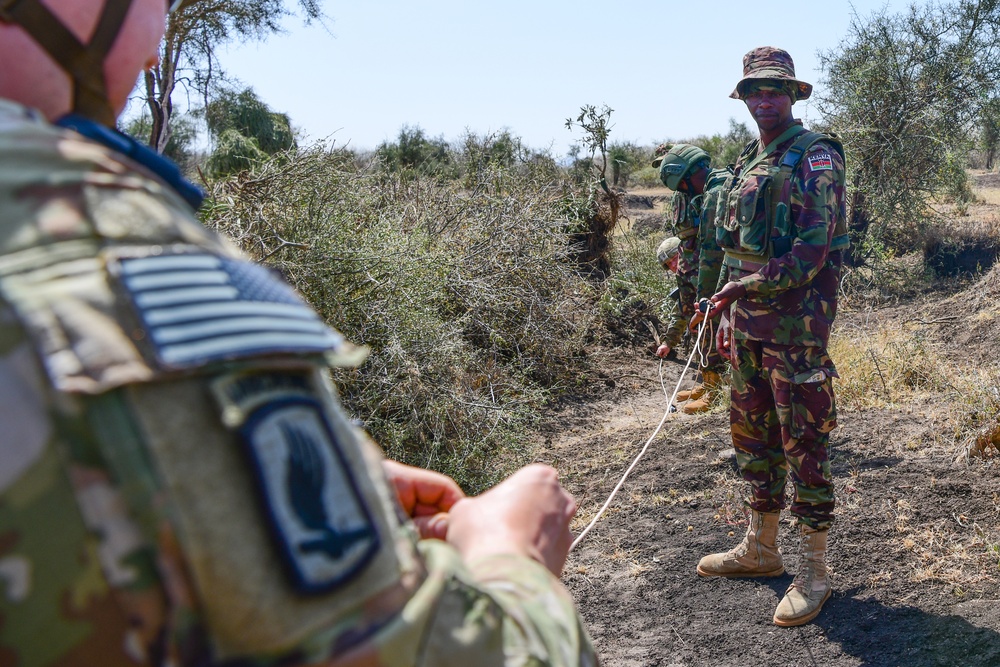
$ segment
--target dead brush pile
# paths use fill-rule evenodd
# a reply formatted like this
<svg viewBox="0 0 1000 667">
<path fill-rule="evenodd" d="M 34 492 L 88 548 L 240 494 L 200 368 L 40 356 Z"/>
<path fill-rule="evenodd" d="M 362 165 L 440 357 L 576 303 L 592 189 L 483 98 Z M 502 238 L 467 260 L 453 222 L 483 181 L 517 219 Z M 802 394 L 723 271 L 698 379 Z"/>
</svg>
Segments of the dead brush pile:
<svg viewBox="0 0 1000 667">
<path fill-rule="evenodd" d="M 593 325 L 592 288 L 574 272 L 568 258 L 565 217 L 566 193 L 526 165 L 480 168 L 471 181 L 447 181 L 412 174 L 394 175 L 370 166 L 358 166 L 349 153 L 320 146 L 268 161 L 250 171 L 214 184 L 205 222 L 235 240 L 247 253 L 282 272 L 330 324 L 355 343 L 370 347 L 370 358 L 358 368 L 334 371 L 346 408 L 361 419 L 391 457 L 453 474 L 467 490 L 476 491 L 498 479 L 528 456 L 522 435 L 552 392 L 579 382 L 586 360 L 581 351 Z"/>
</svg>

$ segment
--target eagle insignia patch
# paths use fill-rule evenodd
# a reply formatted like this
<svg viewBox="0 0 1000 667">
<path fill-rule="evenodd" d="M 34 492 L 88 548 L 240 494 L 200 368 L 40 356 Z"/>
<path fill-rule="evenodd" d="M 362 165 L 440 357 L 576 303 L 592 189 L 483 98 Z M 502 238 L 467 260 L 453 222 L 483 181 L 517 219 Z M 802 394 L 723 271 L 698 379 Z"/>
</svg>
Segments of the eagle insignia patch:
<svg viewBox="0 0 1000 667">
<path fill-rule="evenodd" d="M 296 588 L 303 593 L 318 593 L 328 591 L 348 581 L 365 567 L 378 550 L 379 542 L 377 531 L 344 458 L 339 445 L 318 404 L 308 399 L 291 398 L 284 401 L 268 403 L 253 413 L 241 429 L 244 442 L 250 456 L 270 522 L 271 531 Z"/>
</svg>

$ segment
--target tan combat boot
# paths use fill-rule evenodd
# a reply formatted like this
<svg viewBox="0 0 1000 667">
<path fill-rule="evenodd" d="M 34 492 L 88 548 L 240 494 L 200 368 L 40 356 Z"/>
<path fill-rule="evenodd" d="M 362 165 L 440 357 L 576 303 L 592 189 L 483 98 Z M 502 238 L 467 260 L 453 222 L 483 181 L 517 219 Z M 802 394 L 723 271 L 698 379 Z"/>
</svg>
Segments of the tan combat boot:
<svg viewBox="0 0 1000 667">
<path fill-rule="evenodd" d="M 776 541 L 779 519 L 779 512 L 763 513 L 751 511 L 750 523 L 743 541 L 729 552 L 712 554 L 704 557 L 698 562 L 697 571 L 701 576 L 746 577 L 765 577 L 778 576 L 784 572 L 781 554 L 776 545 Z"/>
<path fill-rule="evenodd" d="M 712 402 L 721 383 L 721 377 L 718 373 L 706 369 L 703 373 L 703 384 L 699 385 L 702 391 L 695 396 L 695 391 L 698 387 L 693 388 L 690 395 L 691 401 L 682 406 L 681 411 L 686 414 L 695 414 L 708 411 L 711 407 Z M 684 392 L 679 392 L 677 399 L 682 401 L 681 394 Z"/>
<path fill-rule="evenodd" d="M 700 398 L 708 391 L 704 383 L 697 383 L 690 389 L 679 391 L 676 396 L 676 401 L 681 402 Z"/>
<path fill-rule="evenodd" d="M 824 603 L 832 593 L 826 561 L 827 540 L 828 530 L 814 530 L 803 526 L 800 553 L 801 559 L 798 572 L 775 611 L 773 621 L 777 626 L 788 627 L 802 625 L 814 619 L 820 612 Z"/>
</svg>

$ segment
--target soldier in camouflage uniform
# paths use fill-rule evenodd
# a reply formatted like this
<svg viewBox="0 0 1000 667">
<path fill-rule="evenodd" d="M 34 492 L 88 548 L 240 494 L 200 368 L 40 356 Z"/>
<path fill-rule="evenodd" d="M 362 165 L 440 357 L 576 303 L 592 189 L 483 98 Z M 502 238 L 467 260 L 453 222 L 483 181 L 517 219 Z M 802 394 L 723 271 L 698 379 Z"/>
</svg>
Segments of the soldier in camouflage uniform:
<svg viewBox="0 0 1000 667">
<path fill-rule="evenodd" d="M 752 489 L 750 526 L 742 543 L 729 552 L 707 556 L 699 562 L 698 573 L 704 576 L 776 576 L 785 570 L 776 543 L 779 513 L 784 505 L 785 479 L 790 472 L 795 494 L 791 509 L 801 530 L 799 571 L 775 612 L 773 621 L 780 626 L 800 625 L 814 619 L 831 593 L 825 556 L 828 531 L 833 521 L 834 491 L 828 451 L 829 434 L 837 424 L 832 381 L 838 374 L 826 348 L 836 310 L 843 251 L 847 246 L 845 211 L 845 175 L 842 148 L 836 137 L 808 132 L 790 113 L 793 102 L 809 97 L 811 86 L 796 79 L 791 57 L 779 48 L 761 47 L 744 56 L 744 76 L 731 96 L 744 101 L 757 124 L 761 138 L 748 145 L 738 160 L 716 222 L 729 282 L 711 299 L 723 319 L 717 339 L 718 349 L 732 360 L 731 429 L 740 469 Z"/>
<path fill-rule="evenodd" d="M 571 540 L 568 524 L 576 508 L 549 466 L 529 466 L 478 498 L 465 498 L 455 482 L 442 475 L 383 460 L 378 450 L 346 417 L 327 378 L 326 366 L 358 364 L 363 356 L 333 331 L 277 276 L 243 258 L 228 242 L 202 227 L 193 215 L 201 196 L 167 161 L 106 126 L 121 110 L 141 67 L 154 59 L 167 12 L 162 0 L 24 0 L 0 3 L 0 348 L 0 666 L 233 665 L 595 665 L 593 649 L 568 594 L 558 580 Z"/>
<path fill-rule="evenodd" d="M 723 255 L 715 236 L 715 217 L 719 194 L 731 172 L 727 169 L 710 170 L 709 155 L 697 146 L 676 143 L 661 159 L 660 170 L 661 179 L 667 187 L 675 192 L 672 205 L 675 212 L 675 228 L 681 229 L 682 245 L 678 283 L 681 296 L 682 314 L 670 322 L 666 343 L 657 350 L 657 355 L 666 356 L 675 340 L 680 341 L 680 333 L 673 335 L 678 323 L 681 328 L 689 322 L 695 311 L 696 303 L 701 299 L 710 297 L 717 289 Z M 701 366 L 702 380 L 691 389 L 678 392 L 677 401 L 689 401 L 680 408 L 686 415 L 708 411 L 720 385 L 724 361 L 708 340 L 705 364 Z"/>
</svg>

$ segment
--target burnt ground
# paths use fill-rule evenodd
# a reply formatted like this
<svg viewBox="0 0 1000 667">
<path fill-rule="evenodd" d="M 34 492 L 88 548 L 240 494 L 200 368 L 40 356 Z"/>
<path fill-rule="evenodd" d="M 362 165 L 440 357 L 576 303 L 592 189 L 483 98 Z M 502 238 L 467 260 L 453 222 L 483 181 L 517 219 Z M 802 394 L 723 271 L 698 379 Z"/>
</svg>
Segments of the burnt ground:
<svg viewBox="0 0 1000 667">
<path fill-rule="evenodd" d="M 769 665 L 886 666 L 1000 665 L 1000 457 L 963 457 L 955 431 L 954 393 L 921 395 L 877 409 L 840 406 L 839 426 L 832 435 L 831 448 L 838 503 L 829 554 L 835 592 L 815 622 L 788 630 L 772 625 L 772 613 L 793 575 L 757 580 L 705 579 L 694 568 L 701 555 L 725 550 L 740 540 L 747 524 L 741 501 L 746 490 L 729 455 L 728 408 L 722 403 L 707 415 L 672 415 L 603 518 L 571 554 L 562 578 L 578 603 L 605 667 Z M 573 530 L 578 534 L 594 515 L 664 415 L 666 401 L 651 348 L 613 351 L 603 363 L 603 395 L 562 403 L 545 423 L 538 459 L 554 464 L 581 506 Z M 918 309 L 906 304 L 878 313 L 884 319 L 902 319 L 920 311 L 926 335 L 942 342 L 961 340 L 964 360 L 996 366 L 1000 345 L 996 318 L 983 322 L 961 312 L 969 293 L 926 297 Z M 786 520 L 779 535 L 787 570 L 796 571 L 798 538 Z M 874 326 L 870 313 L 847 312 L 838 319 L 848 326 Z M 673 360 L 662 365 L 667 387 L 672 391 L 683 365 Z M 995 317 L 1000 307 L 1000 286 L 989 310 Z"/>
</svg>

